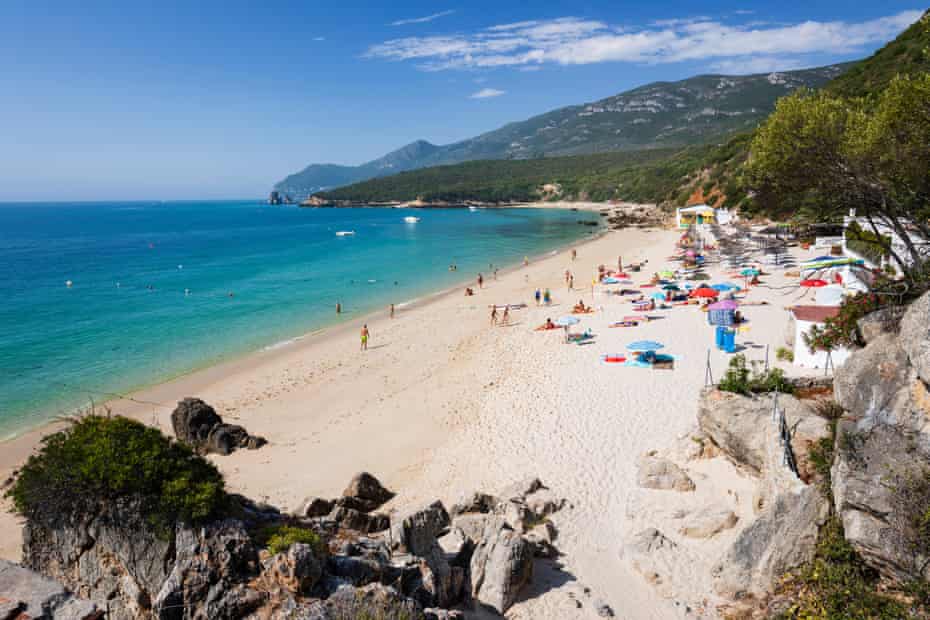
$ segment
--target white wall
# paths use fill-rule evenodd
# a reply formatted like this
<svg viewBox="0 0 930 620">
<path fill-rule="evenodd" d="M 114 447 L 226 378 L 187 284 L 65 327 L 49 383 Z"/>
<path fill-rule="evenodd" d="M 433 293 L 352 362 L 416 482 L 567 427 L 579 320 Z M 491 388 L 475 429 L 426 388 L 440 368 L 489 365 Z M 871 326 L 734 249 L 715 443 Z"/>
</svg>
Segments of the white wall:
<svg viewBox="0 0 930 620">
<path fill-rule="evenodd" d="M 806 368 L 824 368 L 827 360 L 827 353 L 824 351 L 816 351 L 812 354 L 803 339 L 803 334 L 807 333 L 815 323 L 810 321 L 803 321 L 795 318 L 795 336 L 793 348 L 794 358 L 794 364 Z M 843 364 L 850 355 L 851 351 L 845 348 L 839 348 L 832 351 L 831 355 L 832 359 L 832 367 L 837 367 Z"/>
</svg>

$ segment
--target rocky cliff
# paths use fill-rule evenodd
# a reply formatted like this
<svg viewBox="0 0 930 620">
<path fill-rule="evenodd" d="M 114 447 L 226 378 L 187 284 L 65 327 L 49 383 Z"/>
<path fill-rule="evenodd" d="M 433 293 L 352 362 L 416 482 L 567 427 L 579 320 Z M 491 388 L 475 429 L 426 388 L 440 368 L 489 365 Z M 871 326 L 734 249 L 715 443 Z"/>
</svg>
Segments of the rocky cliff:
<svg viewBox="0 0 930 620">
<path fill-rule="evenodd" d="M 23 553 L 27 567 L 59 582 L 88 601 L 79 615 L 50 617 L 92 618 L 96 609 L 107 609 L 111 619 L 156 618 L 167 620 L 202 618 L 302 618 L 320 620 L 365 617 L 416 619 L 461 617 L 450 608 L 476 605 L 502 614 L 532 579 L 534 557 L 553 557 L 555 532 L 545 518 L 564 504 L 537 480 L 529 480 L 504 490 L 497 496 L 474 492 L 448 510 L 438 501 L 393 517 L 378 511 L 394 495 L 368 473 L 356 475 L 339 499 L 309 497 L 292 516 L 234 495 L 224 517 L 194 526 L 179 523 L 168 535 L 153 526 L 142 505 L 131 497 L 62 520 L 26 520 Z"/>
</svg>

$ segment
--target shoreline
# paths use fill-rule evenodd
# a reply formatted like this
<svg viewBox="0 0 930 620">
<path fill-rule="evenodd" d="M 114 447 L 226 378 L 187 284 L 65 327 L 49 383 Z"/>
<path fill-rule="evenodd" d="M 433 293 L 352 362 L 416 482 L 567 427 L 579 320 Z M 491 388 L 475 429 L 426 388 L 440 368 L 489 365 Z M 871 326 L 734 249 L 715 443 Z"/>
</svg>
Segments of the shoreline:
<svg viewBox="0 0 930 620">
<path fill-rule="evenodd" d="M 203 365 L 170 377 L 155 379 L 150 383 L 136 387 L 124 393 L 94 404 L 94 410 L 108 410 L 144 421 L 140 410 L 150 406 L 164 407 L 175 404 L 153 401 L 148 395 L 162 392 L 174 387 L 196 393 L 194 386 L 207 387 L 225 375 L 243 371 L 261 362 L 266 362 L 278 355 L 293 353 L 303 345 L 308 346 L 329 338 L 335 339 L 353 332 L 367 322 L 388 317 L 386 309 L 374 309 L 357 316 L 344 318 L 286 339 L 269 343 L 257 349 L 231 354 L 228 358 L 210 361 Z M 58 415 L 0 439 L 0 445 L 5 449 L 0 461 L 0 479 L 6 479 L 18 465 L 25 461 L 44 436 L 56 432 L 64 427 L 68 418 L 85 412 L 87 407 L 79 407 L 68 413 Z M 424 308 L 463 290 L 475 278 L 469 278 L 452 285 L 394 304 L 398 315 Z M 529 257 L 530 265 L 582 247 L 598 240 L 609 234 L 610 230 L 603 225 L 596 230 L 586 233 L 578 240 Z M 500 267 L 498 276 L 506 276 L 524 268 L 521 262 Z M 0 542 L 0 557 L 3 557 L 2 546 Z"/>
<path fill-rule="evenodd" d="M 155 377 L 119 392 L 107 392 L 103 391 L 87 392 L 89 402 L 66 411 L 61 410 L 33 412 L 37 421 L 11 425 L 11 430 L 0 437 L 0 445 L 5 445 L 44 429 L 54 429 L 47 432 L 53 432 L 61 427 L 59 420 L 82 414 L 92 403 L 95 409 L 105 409 L 114 403 L 122 401 L 131 401 L 139 395 L 163 385 L 182 380 L 192 375 L 231 365 L 248 357 L 284 349 L 310 338 L 348 326 L 359 328 L 365 321 L 387 314 L 386 310 L 373 307 L 356 313 L 352 310 L 344 311 L 345 317 L 323 320 L 319 325 L 285 338 L 272 341 L 250 349 L 235 351 L 219 355 L 187 369 Z M 437 289 L 429 289 L 417 296 L 394 303 L 397 311 L 408 310 L 452 292 L 463 288 L 475 278 L 469 278 Z M 557 246 L 550 250 L 529 256 L 531 263 L 592 241 L 609 232 L 605 222 L 598 222 L 598 228 L 586 231 L 575 241 Z M 509 273 L 522 266 L 519 262 L 500 267 L 499 274 Z M 532 204 L 523 205 L 519 208 L 543 208 L 541 202 L 539 207 Z M 0 475 L 5 470 L 0 460 Z M 387 208 L 382 205 L 371 208 Z"/>
</svg>

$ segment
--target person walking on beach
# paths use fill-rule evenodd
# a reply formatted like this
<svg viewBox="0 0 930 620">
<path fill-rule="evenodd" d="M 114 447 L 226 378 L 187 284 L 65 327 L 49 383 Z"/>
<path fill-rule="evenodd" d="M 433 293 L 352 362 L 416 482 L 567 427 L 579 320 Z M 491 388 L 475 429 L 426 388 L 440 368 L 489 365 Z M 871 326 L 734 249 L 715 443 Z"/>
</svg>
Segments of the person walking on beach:
<svg viewBox="0 0 930 620">
<path fill-rule="evenodd" d="M 477 277 L 477 280 L 478 288 L 481 289 L 483 288 L 483 276 L 480 272 Z"/>
<path fill-rule="evenodd" d="M 494 280 L 497 280 L 498 278 L 498 268 L 494 268 L 493 272 L 493 276 Z"/>
<path fill-rule="evenodd" d="M 566 285 L 568 285 L 569 279 L 571 275 L 571 274 L 570 270 L 566 269 L 564 275 L 564 277 Z"/>
<path fill-rule="evenodd" d="M 571 274 L 570 273 L 568 284 L 568 288 L 569 290 L 573 290 L 574 276 Z"/>
<path fill-rule="evenodd" d="M 572 249 L 571 254 L 571 260 L 574 261 L 576 260 L 577 256 L 577 251 L 576 249 Z"/>
<path fill-rule="evenodd" d="M 393 319 L 394 319 L 395 315 L 395 306 L 392 302 L 392 304 L 390 304 L 390 318 Z"/>
<path fill-rule="evenodd" d="M 361 337 L 361 345 L 360 349 L 363 351 L 367 351 L 367 348 L 369 336 L 369 330 L 366 323 L 364 324 L 361 330 L 360 339 Z"/>
<path fill-rule="evenodd" d="M 541 302 L 541 292 L 539 288 L 536 288 L 534 295 L 536 305 L 539 306 Z"/>
<path fill-rule="evenodd" d="M 336 313 L 340 315 L 342 310 L 341 303 L 337 301 L 336 306 Z"/>
<path fill-rule="evenodd" d="M 509 313 L 509 305 L 506 305 L 502 316 L 500 325 L 503 326 L 508 325 L 510 316 Z"/>
<path fill-rule="evenodd" d="M 548 306 L 549 305 L 551 304 L 551 296 L 550 289 L 546 288 L 543 295 L 544 304 Z"/>
<path fill-rule="evenodd" d="M 523 265 L 524 267 L 528 266 L 529 262 L 527 255 L 526 257 L 525 255 L 523 261 Z"/>
<path fill-rule="evenodd" d="M 498 318 L 497 311 L 497 307 L 495 304 L 492 308 L 491 317 L 490 315 L 491 326 L 495 326 L 497 323 Z"/>
</svg>

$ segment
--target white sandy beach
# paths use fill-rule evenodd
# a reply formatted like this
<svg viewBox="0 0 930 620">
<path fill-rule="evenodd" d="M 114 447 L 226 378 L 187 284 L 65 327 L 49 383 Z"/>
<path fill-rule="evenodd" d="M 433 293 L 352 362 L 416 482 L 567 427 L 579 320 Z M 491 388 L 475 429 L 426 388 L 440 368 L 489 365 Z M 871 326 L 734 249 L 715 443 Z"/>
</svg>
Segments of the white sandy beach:
<svg viewBox="0 0 930 620">
<path fill-rule="evenodd" d="M 634 328 L 607 328 L 632 310 L 626 298 L 591 293 L 591 281 L 597 265 L 648 260 L 647 270 L 632 276 L 638 285 L 667 266 L 678 231 L 631 229 L 613 232 L 578 246 L 578 258 L 573 263 L 567 250 L 500 275 L 468 298 L 460 290 L 400 309 L 392 321 L 385 312 L 366 318 L 373 337 L 368 352 L 359 352 L 357 321 L 136 393 L 135 402 L 113 401 L 111 410 L 154 423 L 170 434 L 170 411 L 185 395 L 202 397 L 223 416 L 270 440 L 265 448 L 212 458 L 225 475 L 230 489 L 291 510 L 307 495 L 336 496 L 353 474 L 367 469 L 400 494 L 388 507 L 398 509 L 437 497 L 450 504 L 462 494 L 478 489 L 492 492 L 517 479 L 535 475 L 572 505 L 553 517 L 559 531 L 560 567 L 542 567 L 530 594 L 507 614 L 512 618 L 596 618 L 593 603 L 576 608 L 569 593 L 582 600 L 604 599 L 623 618 L 669 618 L 685 613 L 682 602 L 662 596 L 632 569 L 621 551 L 634 525 L 644 517 L 636 514 L 636 461 L 644 451 L 668 446 L 694 425 L 698 392 L 704 383 L 706 353 L 714 335 L 698 308 L 682 307 L 649 313 L 665 317 Z M 752 330 L 741 339 L 749 359 L 761 359 L 765 345 L 783 345 L 787 306 L 798 293 L 782 297 L 770 288 L 752 289 L 747 299 L 769 301 L 770 305 L 745 308 Z M 628 341 L 657 339 L 679 358 L 672 371 L 647 370 L 601 363 L 601 354 L 623 351 Z M 590 328 L 596 337 L 591 345 L 562 344 L 561 331 L 534 332 L 545 319 L 568 314 L 580 297 L 597 309 L 574 329 Z M 4 480 L 36 444 L 42 430 L 6 442 L 0 461 L 0 476 Z M 19 523 L 5 512 L 0 518 L 0 556 L 19 560 Z M 742 488 L 745 484 L 733 470 L 710 463 L 702 466 L 718 488 Z M 527 309 L 512 311 L 511 326 L 489 326 L 489 304 L 530 303 Z M 681 567 L 682 590 L 700 593 L 709 581 L 700 562 L 692 569 Z M 553 307 L 536 307 L 532 300 L 534 288 L 552 288 Z M 730 537 L 701 542 L 694 550 L 712 556 Z M 715 379 L 723 373 L 729 356 L 714 350 L 711 356 Z M 562 276 L 570 268 L 581 291 L 568 291 Z M 782 275 L 766 279 L 776 285 Z M 656 510 L 655 500 L 642 506 Z"/>
</svg>

